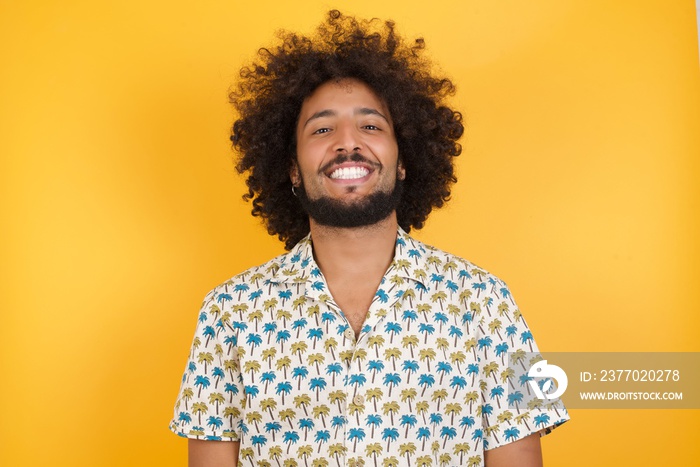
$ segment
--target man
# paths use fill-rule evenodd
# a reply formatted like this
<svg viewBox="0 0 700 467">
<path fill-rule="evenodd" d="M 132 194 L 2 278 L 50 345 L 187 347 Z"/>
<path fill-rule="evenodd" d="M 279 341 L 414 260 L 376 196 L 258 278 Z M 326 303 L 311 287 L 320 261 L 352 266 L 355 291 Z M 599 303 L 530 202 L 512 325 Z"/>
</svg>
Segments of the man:
<svg viewBox="0 0 700 467">
<path fill-rule="evenodd" d="M 253 200 L 253 214 L 265 219 L 269 232 L 284 240 L 289 252 L 220 285 L 205 298 L 170 429 L 189 439 L 190 466 L 278 465 L 282 466 L 401 465 L 541 466 L 540 436 L 568 419 L 566 412 L 535 405 L 511 408 L 500 398 L 518 383 L 506 369 L 505 351 L 536 351 L 529 331 L 504 283 L 473 264 L 414 240 L 405 232 L 422 226 L 430 211 L 447 201 L 454 178 L 452 158 L 460 154 L 461 116 L 441 103 L 454 90 L 450 81 L 433 77 L 421 55 L 423 40 L 405 47 L 390 23 L 362 22 L 333 11 L 314 39 L 287 33 L 278 49 L 260 51 L 262 62 L 242 71 L 239 86 L 231 95 L 241 117 L 234 123 L 232 141 L 241 154 L 237 170 L 249 173 L 247 198 Z"/>
</svg>

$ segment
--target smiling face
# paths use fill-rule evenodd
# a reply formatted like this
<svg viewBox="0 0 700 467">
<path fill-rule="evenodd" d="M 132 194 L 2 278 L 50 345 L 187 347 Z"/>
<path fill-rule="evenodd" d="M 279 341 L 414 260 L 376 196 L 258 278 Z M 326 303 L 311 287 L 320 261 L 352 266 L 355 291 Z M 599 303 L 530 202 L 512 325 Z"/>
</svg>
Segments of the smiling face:
<svg viewBox="0 0 700 467">
<path fill-rule="evenodd" d="M 299 195 L 300 200 L 312 219 L 320 224 L 341 227 L 352 227 L 372 224 L 387 217 L 394 212 L 400 198 L 400 188 L 396 181 L 405 178 L 405 172 L 398 158 L 398 147 L 390 115 L 387 107 L 366 84 L 354 79 L 346 79 L 339 81 L 331 81 L 322 85 L 303 102 L 296 129 L 297 145 L 297 160 L 290 173 L 293 185 L 304 188 Z M 326 219 L 330 215 L 333 219 Z"/>
</svg>

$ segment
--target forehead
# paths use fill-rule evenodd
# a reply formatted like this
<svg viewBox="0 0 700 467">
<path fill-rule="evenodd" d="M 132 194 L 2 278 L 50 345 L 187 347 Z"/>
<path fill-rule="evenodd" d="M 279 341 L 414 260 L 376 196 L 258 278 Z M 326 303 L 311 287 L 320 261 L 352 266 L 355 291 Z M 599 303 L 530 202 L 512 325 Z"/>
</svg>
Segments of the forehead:
<svg viewBox="0 0 700 467">
<path fill-rule="evenodd" d="M 380 112 L 388 118 L 389 114 L 387 106 L 368 85 L 361 81 L 354 79 L 345 79 L 328 81 L 319 86 L 312 94 L 305 99 L 302 105 L 299 117 L 299 121 L 304 122 L 306 117 L 325 110 L 332 110 L 339 113 L 344 110 L 351 111 L 360 108 L 369 108 L 374 109 Z"/>
</svg>

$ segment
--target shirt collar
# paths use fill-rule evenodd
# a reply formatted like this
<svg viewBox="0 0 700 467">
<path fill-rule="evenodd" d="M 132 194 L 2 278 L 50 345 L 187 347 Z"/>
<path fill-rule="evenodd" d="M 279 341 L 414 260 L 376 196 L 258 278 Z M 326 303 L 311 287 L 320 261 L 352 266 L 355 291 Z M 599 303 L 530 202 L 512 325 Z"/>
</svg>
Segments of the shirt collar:
<svg viewBox="0 0 700 467">
<path fill-rule="evenodd" d="M 301 240 L 287 253 L 271 263 L 268 267 L 270 274 L 270 282 L 278 284 L 283 283 L 291 285 L 298 285 L 305 284 L 307 290 L 325 293 L 327 287 L 320 270 L 313 257 L 312 241 L 309 234 Z M 419 282 L 428 289 L 429 282 L 427 276 L 420 274 L 428 271 L 426 259 L 429 255 L 429 249 L 421 242 L 416 240 L 407 234 L 402 228 L 398 227 L 394 258 L 387 272 L 398 275 L 407 279 Z"/>
</svg>

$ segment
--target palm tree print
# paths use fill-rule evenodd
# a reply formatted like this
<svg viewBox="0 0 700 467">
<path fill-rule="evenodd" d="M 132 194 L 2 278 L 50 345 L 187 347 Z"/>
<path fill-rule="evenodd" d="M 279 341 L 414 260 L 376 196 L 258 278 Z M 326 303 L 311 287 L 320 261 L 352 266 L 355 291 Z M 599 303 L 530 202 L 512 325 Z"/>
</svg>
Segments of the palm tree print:
<svg viewBox="0 0 700 467">
<path fill-rule="evenodd" d="M 399 230 L 394 260 L 383 278 L 357 337 L 331 295 L 322 273 L 314 261 L 310 238 L 304 239 L 292 251 L 233 278 L 208 293 L 197 316 L 197 326 L 170 429 L 187 438 L 240 441 L 239 464 L 253 466 L 318 467 L 371 465 L 375 467 L 483 465 L 483 451 L 511 442 L 538 431 L 546 433 L 569 418 L 565 410 L 539 403 L 524 403 L 523 391 L 508 364 L 526 365 L 526 354 L 537 351 L 534 339 L 504 282 L 466 261 L 423 244 Z"/>
</svg>

